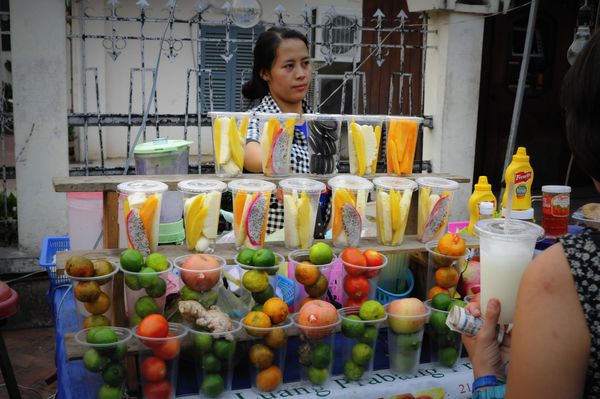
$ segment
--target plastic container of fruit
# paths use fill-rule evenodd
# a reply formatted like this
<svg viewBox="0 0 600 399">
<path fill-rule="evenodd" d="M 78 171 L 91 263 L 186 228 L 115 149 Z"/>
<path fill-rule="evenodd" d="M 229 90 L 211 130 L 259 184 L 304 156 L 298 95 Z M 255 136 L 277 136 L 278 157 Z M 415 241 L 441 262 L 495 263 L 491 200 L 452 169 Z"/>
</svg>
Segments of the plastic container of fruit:
<svg viewBox="0 0 600 399">
<path fill-rule="evenodd" d="M 424 245 L 428 253 L 427 293 L 427 298 L 430 299 L 438 293 L 445 293 L 453 297 L 456 292 L 461 275 L 466 268 L 468 263 L 467 255 L 468 255 L 463 239 L 457 233 L 450 233 L 446 234 L 458 236 L 458 239 L 462 241 L 461 247 L 457 247 L 451 248 L 447 246 L 439 248 L 440 241 L 430 241 Z M 462 247 L 464 251 L 462 255 L 447 255 L 442 252 L 451 253 L 456 250 L 461 251 Z M 446 241 L 446 235 L 440 239 Z"/>
<path fill-rule="evenodd" d="M 319 259 L 312 257 L 315 262 L 311 261 L 310 250 L 296 250 L 288 253 L 289 265 L 292 268 L 287 270 L 294 276 L 295 285 L 294 302 L 294 311 L 299 311 L 303 304 L 313 299 L 327 299 L 327 293 L 330 283 L 332 267 L 336 259 L 335 255 L 331 251 L 330 261 L 326 263 L 318 264 Z M 319 244 L 328 245 L 323 243 L 317 243 Z"/>
<path fill-rule="evenodd" d="M 345 119 L 348 138 L 348 146 L 350 169 L 351 175 L 364 176 L 370 176 L 376 173 L 377 163 L 382 140 L 382 126 L 387 116 L 381 115 L 345 115 Z"/>
<path fill-rule="evenodd" d="M 325 176 L 335 174 L 337 171 L 340 155 L 340 141 L 343 116 L 334 114 L 303 114 L 301 118 L 307 122 L 308 156 L 309 154 L 310 173 L 313 175 Z"/>
<path fill-rule="evenodd" d="M 187 250 L 208 253 L 213 253 L 218 231 L 222 192 L 227 189 L 227 185 L 220 181 L 209 179 L 192 179 L 179 182 L 177 186 L 179 191 L 183 193 L 184 199 L 184 222 Z"/>
<path fill-rule="evenodd" d="M 419 128 L 422 122 L 422 118 L 399 116 L 387 116 L 386 121 L 387 126 L 386 141 L 387 174 L 394 174 L 398 176 L 410 174 L 413 172 L 413 166 Z"/>
<path fill-rule="evenodd" d="M 242 277 L 236 284 L 250 293 L 255 305 L 262 305 L 269 299 L 274 297 L 278 286 L 278 281 L 279 277 L 278 273 L 280 266 L 285 263 L 285 259 L 281 254 L 275 253 L 267 249 L 259 249 L 255 251 L 251 249 L 246 248 L 239 253 L 235 260 L 238 270 L 238 275 Z"/>
<path fill-rule="evenodd" d="M 234 223 L 233 227 L 237 250 L 243 247 L 256 249 L 263 247 L 267 228 L 267 222 L 271 198 L 272 194 L 276 188 L 275 184 L 264 180 L 254 179 L 237 179 L 229 182 L 228 187 L 232 193 Z"/>
<path fill-rule="evenodd" d="M 343 264 L 343 275 L 342 282 L 343 286 L 342 301 L 344 307 L 359 306 L 367 300 L 374 299 L 380 272 L 387 264 L 387 257 L 374 250 L 370 249 L 363 252 L 356 248 L 347 248 L 341 253 L 340 258 Z"/>
<path fill-rule="evenodd" d="M 218 296 L 218 289 L 222 284 L 221 279 L 226 262 L 223 258 L 210 254 L 194 254 L 177 257 L 173 261 L 174 267 L 179 272 L 179 276 L 182 282 L 180 290 L 180 295 L 182 300 L 196 300 L 206 308 L 216 304 Z"/>
<path fill-rule="evenodd" d="M 373 180 L 376 193 L 376 214 L 377 236 L 379 244 L 389 246 L 397 246 L 402 244 L 407 224 L 413 193 L 418 187 L 414 181 L 399 177 L 378 177 Z"/>
<path fill-rule="evenodd" d="M 366 206 L 369 193 L 373 188 L 373 183 L 366 179 L 358 176 L 346 175 L 340 175 L 329 180 L 328 183 L 332 190 L 332 217 L 333 221 L 332 230 L 332 237 L 334 246 L 339 247 L 358 247 L 362 233 L 362 228 L 365 217 Z"/>
<path fill-rule="evenodd" d="M 212 132 L 215 163 L 215 172 L 218 176 L 229 177 L 235 177 L 241 174 L 243 170 L 244 157 L 246 141 L 247 128 L 251 114 L 247 112 L 208 112 L 212 122 Z"/>
<path fill-rule="evenodd" d="M 320 194 L 325 188 L 325 184 L 312 179 L 300 178 L 289 178 L 280 181 L 279 186 L 283 192 L 284 216 L 284 224 L 285 246 L 289 249 L 295 249 L 299 248 L 306 249 L 310 248 L 313 242 L 315 224 L 318 210 Z"/>
<path fill-rule="evenodd" d="M 290 174 L 290 155 L 295 133 L 295 124 L 300 114 L 292 113 L 256 113 L 259 123 L 259 129 L 261 133 L 260 139 L 261 157 L 263 172 L 264 176 L 286 176 Z"/>
<path fill-rule="evenodd" d="M 461 334 L 450 330 L 446 323 L 448 315 L 449 306 L 451 306 L 453 300 L 446 301 L 450 304 L 444 304 L 438 305 L 434 296 L 434 300 L 429 300 L 425 301 L 425 305 L 431 312 L 429 320 L 426 329 L 429 336 L 431 361 L 440 364 L 441 366 L 450 368 L 454 366 L 461 355 L 462 345 Z"/>
<path fill-rule="evenodd" d="M 416 181 L 419 187 L 418 217 L 417 232 L 419 241 L 424 243 L 439 238 L 446 230 L 451 209 L 453 194 L 459 187 L 457 182 L 443 178 L 426 176 L 418 178 Z"/>
</svg>

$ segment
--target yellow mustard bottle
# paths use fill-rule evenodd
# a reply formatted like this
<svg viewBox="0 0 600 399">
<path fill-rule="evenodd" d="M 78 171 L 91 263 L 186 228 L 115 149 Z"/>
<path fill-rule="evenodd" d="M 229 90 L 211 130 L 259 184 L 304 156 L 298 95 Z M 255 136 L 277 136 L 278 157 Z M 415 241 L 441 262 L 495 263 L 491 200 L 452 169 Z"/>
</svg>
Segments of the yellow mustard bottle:
<svg viewBox="0 0 600 399">
<path fill-rule="evenodd" d="M 531 187 L 534 176 L 534 172 L 529 162 L 529 158 L 525 147 L 519 147 L 513 156 L 512 161 L 507 168 L 505 172 L 505 179 L 506 185 L 504 194 L 502 200 L 502 205 L 503 209 L 507 206 L 510 181 L 514 179 L 514 190 L 512 206 L 512 210 L 529 210 L 531 207 Z"/>
<path fill-rule="evenodd" d="M 473 236 L 475 223 L 483 217 L 490 217 L 489 212 L 482 212 L 482 203 L 492 203 L 493 209 L 496 209 L 497 202 L 492 190 L 491 184 L 489 184 L 486 176 L 479 176 L 477 184 L 474 185 L 474 190 L 468 201 L 468 207 L 470 215 L 470 220 L 468 228 L 468 233 Z"/>
</svg>

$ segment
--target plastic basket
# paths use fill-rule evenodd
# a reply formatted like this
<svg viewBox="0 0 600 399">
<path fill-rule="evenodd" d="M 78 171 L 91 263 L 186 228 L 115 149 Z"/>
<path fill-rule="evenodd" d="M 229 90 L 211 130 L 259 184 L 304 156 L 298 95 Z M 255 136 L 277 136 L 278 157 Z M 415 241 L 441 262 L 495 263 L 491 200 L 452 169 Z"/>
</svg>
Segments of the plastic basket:
<svg viewBox="0 0 600 399">
<path fill-rule="evenodd" d="M 278 275 L 277 284 L 278 287 L 281 291 L 282 298 L 289 307 L 294 303 L 294 281 L 282 275 Z"/>
<path fill-rule="evenodd" d="M 377 287 L 375 299 L 379 302 L 385 305 L 393 300 L 398 299 L 404 298 L 408 297 L 411 293 L 414 287 L 414 278 L 413 274 L 409 268 L 406 273 L 406 280 L 408 288 L 405 292 L 396 294 L 383 289 L 379 287 Z"/>
<path fill-rule="evenodd" d="M 53 287 L 66 284 L 70 284 L 69 278 L 65 275 L 57 275 L 55 254 L 59 251 L 65 251 L 70 249 L 70 245 L 69 236 L 64 237 L 46 237 L 43 239 L 39 262 L 40 266 L 46 269 L 50 279 L 51 285 Z"/>
</svg>

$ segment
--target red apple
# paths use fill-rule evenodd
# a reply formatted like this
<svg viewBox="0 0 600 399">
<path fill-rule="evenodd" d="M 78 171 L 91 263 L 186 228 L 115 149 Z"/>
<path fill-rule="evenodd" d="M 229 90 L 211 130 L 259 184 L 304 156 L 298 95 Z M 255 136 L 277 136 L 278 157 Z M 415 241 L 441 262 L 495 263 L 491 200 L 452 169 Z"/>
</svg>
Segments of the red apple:
<svg viewBox="0 0 600 399">
<path fill-rule="evenodd" d="M 388 315 L 389 325 L 395 333 L 400 334 L 413 333 L 418 331 L 423 327 L 427 320 L 427 309 L 421 300 L 414 298 L 404 298 L 402 299 L 395 300 L 388 304 L 386 311 Z"/>
</svg>

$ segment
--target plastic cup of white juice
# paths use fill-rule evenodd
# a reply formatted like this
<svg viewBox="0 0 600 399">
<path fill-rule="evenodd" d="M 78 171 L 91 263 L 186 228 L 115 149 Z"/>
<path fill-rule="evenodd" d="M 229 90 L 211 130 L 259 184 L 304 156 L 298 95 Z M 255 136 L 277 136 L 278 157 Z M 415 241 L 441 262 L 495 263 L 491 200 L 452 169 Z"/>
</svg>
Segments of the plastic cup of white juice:
<svg viewBox="0 0 600 399">
<path fill-rule="evenodd" d="M 512 323 L 516 304 L 517 293 L 521 277 L 527 265 L 532 259 L 536 241 L 544 235 L 544 229 L 532 223 L 518 220 L 511 220 L 507 225 L 505 219 L 485 219 L 477 222 L 475 228 L 480 238 L 481 288 L 481 309 L 484 314 L 489 299 L 498 298 L 501 304 L 501 312 L 498 324 L 507 324 Z"/>
</svg>

